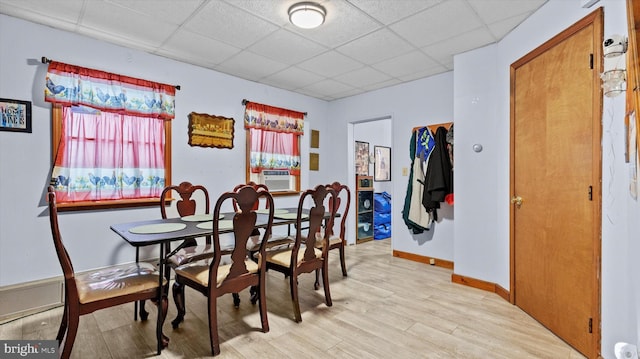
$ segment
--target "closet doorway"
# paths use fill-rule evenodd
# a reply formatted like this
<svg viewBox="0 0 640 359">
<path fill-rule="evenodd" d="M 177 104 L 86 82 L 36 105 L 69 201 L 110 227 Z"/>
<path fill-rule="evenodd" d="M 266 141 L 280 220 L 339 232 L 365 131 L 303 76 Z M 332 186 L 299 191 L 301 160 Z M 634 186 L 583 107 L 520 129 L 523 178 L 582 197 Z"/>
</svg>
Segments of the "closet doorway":
<svg viewBox="0 0 640 359">
<path fill-rule="evenodd" d="M 356 141 L 367 143 L 369 148 L 369 152 L 372 157 L 369 166 L 369 176 L 374 176 L 374 152 L 375 146 L 385 146 L 390 148 L 390 156 L 394 156 L 392 128 L 392 116 L 382 116 L 348 123 L 347 137 L 349 150 L 348 169 L 349 182 L 352 195 L 352 204 L 347 225 L 349 229 L 348 244 L 356 244 L 357 226 L 356 216 L 358 201 L 357 203 L 356 178 L 356 171 L 355 154 L 354 150 Z M 394 162 L 392 157 L 391 162 L 391 181 L 373 181 L 373 192 L 386 192 L 390 194 L 393 202 L 393 170 Z"/>
<path fill-rule="evenodd" d="M 596 359 L 600 352 L 600 326 L 601 190 L 601 145 L 602 95 L 599 75 L 602 71 L 603 11 L 599 9 L 514 63 L 511 68 L 511 203 L 511 301 L 587 357 Z"/>
</svg>

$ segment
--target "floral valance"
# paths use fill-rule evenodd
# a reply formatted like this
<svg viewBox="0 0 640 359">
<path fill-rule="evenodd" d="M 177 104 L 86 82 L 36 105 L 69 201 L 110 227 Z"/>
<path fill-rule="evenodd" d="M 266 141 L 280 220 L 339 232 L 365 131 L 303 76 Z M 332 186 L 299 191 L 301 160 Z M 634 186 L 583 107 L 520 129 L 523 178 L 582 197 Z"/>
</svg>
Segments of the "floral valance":
<svg viewBox="0 0 640 359">
<path fill-rule="evenodd" d="M 51 61 L 47 73 L 45 91 L 45 101 L 69 105 L 82 105 L 105 111 L 145 117 L 154 117 L 172 120 L 175 116 L 175 87 L 173 86 L 82 67 Z"/>
<path fill-rule="evenodd" d="M 252 102 L 246 102 L 244 121 L 245 128 L 254 128 L 269 131 L 291 133 L 303 135 L 304 131 L 304 119 L 305 113 L 290 110 Z"/>
</svg>

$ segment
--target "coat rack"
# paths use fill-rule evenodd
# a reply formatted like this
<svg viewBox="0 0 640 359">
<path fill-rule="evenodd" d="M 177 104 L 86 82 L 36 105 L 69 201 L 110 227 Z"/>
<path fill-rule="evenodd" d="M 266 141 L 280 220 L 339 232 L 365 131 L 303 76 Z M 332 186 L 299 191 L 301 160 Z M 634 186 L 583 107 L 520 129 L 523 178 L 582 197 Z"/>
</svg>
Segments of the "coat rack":
<svg viewBox="0 0 640 359">
<path fill-rule="evenodd" d="M 453 124 L 453 122 L 447 122 L 445 123 L 433 124 L 425 126 L 414 127 L 412 130 L 412 132 L 414 132 L 425 127 L 428 127 L 431 132 L 435 134 L 435 133 L 439 127 L 445 127 L 447 130 L 448 131 L 451 127 Z"/>
</svg>

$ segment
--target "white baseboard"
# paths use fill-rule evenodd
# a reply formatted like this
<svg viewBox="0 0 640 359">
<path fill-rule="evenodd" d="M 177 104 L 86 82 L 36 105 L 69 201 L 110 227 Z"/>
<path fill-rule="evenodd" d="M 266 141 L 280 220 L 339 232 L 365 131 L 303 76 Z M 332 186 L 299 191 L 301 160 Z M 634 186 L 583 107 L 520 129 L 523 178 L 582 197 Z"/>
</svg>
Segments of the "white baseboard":
<svg viewBox="0 0 640 359">
<path fill-rule="evenodd" d="M 63 305 L 64 295 L 63 277 L 55 277 L 41 280 L 0 287 L 0 324 L 10 321 L 32 314 Z"/>
</svg>

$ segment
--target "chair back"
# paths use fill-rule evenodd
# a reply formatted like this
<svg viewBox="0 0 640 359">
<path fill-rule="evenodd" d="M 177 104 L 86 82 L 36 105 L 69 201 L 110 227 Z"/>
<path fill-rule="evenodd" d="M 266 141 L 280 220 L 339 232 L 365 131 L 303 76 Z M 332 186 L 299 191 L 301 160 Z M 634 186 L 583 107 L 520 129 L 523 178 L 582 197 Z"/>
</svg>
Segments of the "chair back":
<svg viewBox="0 0 640 359">
<path fill-rule="evenodd" d="M 160 198 L 160 206 L 162 218 L 164 219 L 168 218 L 167 211 L 167 204 L 174 190 L 180 197 L 175 204 L 177 212 L 180 217 L 188 216 L 196 214 L 196 207 L 200 208 L 204 207 L 204 213 L 209 215 L 209 195 L 207 189 L 201 185 L 194 185 L 186 181 L 177 185 L 173 185 L 165 187 L 162 192 Z M 197 205 L 198 201 L 194 198 L 196 194 L 201 194 L 204 198 L 201 205 Z"/>
<path fill-rule="evenodd" d="M 335 206 L 335 214 L 340 213 L 341 218 L 339 222 L 339 237 L 344 240 L 346 240 L 346 224 L 347 218 L 349 211 L 351 199 L 351 195 L 349 187 L 345 185 L 338 182 L 334 182 L 331 184 L 327 185 L 327 187 L 332 188 L 336 193 L 337 198 L 335 202 L 331 200 L 329 204 Z M 334 235 L 335 231 L 334 230 L 335 226 L 330 227 L 330 234 L 329 232 L 330 237 Z"/>
<path fill-rule="evenodd" d="M 332 188 L 322 185 L 318 185 L 313 189 L 309 189 L 302 193 L 299 199 L 296 223 L 296 237 L 292 249 L 291 268 L 303 265 L 302 263 L 306 261 L 311 262 L 317 259 L 315 252 L 315 246 L 318 236 L 322 236 L 323 246 L 323 258 L 326 258 L 329 243 L 330 231 L 322 230 L 325 223 L 327 228 L 331 228 L 333 225 L 337 207 L 332 204 L 337 203 L 336 193 Z M 303 228 L 303 209 L 308 206 L 309 210 L 308 215 L 308 228 Z M 304 254 L 302 262 L 298 262 L 298 252 L 304 249 Z M 327 212 L 329 216 L 325 218 Z"/>
<path fill-rule="evenodd" d="M 233 192 L 236 192 L 240 189 L 245 186 L 250 186 L 252 187 L 257 191 L 261 189 L 265 191 L 269 191 L 269 188 L 264 184 L 259 184 L 252 181 L 251 181 L 246 184 L 238 184 L 233 190 Z M 238 206 L 236 202 L 234 200 L 233 205 L 234 211 L 238 212 Z M 260 203 L 256 202 L 253 209 L 256 210 L 260 208 Z M 265 201 L 265 208 L 269 208 L 269 203 Z"/>
<path fill-rule="evenodd" d="M 214 258 L 210 265 L 209 276 L 209 283 L 216 283 L 222 255 L 221 246 L 221 217 L 221 211 L 226 202 L 231 201 L 238 208 L 233 215 L 232 222 L 233 247 L 229 272 L 221 285 L 230 284 L 228 291 L 233 292 L 237 289 L 242 289 L 248 285 L 241 280 L 248 272 L 245 260 L 250 257 L 247 244 L 255 229 L 257 222 L 256 204 L 262 199 L 266 200 L 267 206 L 270 210 L 267 217 L 259 247 L 259 253 L 264 257 L 265 248 L 272 225 L 274 216 L 273 196 L 267 191 L 261 188 L 257 189 L 250 185 L 245 185 L 239 188 L 235 188 L 233 192 L 227 192 L 222 194 L 217 201 L 214 208 L 213 223 L 213 234 Z M 258 264 L 262 273 L 266 270 L 266 264 L 262 260 Z M 237 280 L 237 285 L 230 283 Z"/>
<path fill-rule="evenodd" d="M 48 186 L 48 203 L 50 224 L 54 245 L 65 279 L 65 291 L 68 293 L 77 293 L 77 286 L 76 288 L 74 269 L 67 251 L 62 241 L 58 223 L 58 217 L 55 191 L 53 186 Z"/>
</svg>

